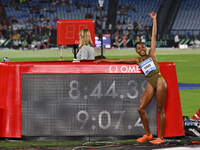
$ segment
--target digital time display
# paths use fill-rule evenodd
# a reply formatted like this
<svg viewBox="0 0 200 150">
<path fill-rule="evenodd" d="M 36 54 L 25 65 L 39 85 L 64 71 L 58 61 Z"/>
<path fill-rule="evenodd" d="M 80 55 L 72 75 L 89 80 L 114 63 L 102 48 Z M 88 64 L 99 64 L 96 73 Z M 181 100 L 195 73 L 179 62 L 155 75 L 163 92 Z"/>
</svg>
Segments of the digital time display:
<svg viewBox="0 0 200 150">
<path fill-rule="evenodd" d="M 140 97 L 146 85 L 146 81 L 143 74 L 22 74 L 22 135 L 27 136 L 65 136 L 110 135 L 115 136 L 138 135 L 144 134 L 144 131 L 137 109 Z M 156 134 L 157 126 L 156 117 L 156 111 L 155 96 L 147 109 L 147 112 L 149 119 L 150 128 L 153 134 Z"/>
</svg>

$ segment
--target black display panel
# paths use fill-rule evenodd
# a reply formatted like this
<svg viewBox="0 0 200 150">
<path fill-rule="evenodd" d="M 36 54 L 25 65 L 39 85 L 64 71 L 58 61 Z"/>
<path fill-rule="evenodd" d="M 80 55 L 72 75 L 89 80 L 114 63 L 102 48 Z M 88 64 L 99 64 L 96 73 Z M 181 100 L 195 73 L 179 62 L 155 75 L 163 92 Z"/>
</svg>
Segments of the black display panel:
<svg viewBox="0 0 200 150">
<path fill-rule="evenodd" d="M 103 47 L 106 48 L 111 48 L 111 45 L 110 34 L 103 34 L 102 36 L 103 40 L 102 38 L 103 42 Z M 101 45 L 101 41 L 98 36 L 95 36 L 95 43 L 96 47 L 99 47 L 100 49 Z"/>
<path fill-rule="evenodd" d="M 144 134 L 144 130 L 139 117 L 137 110 L 139 103 L 139 99 L 146 85 L 146 81 L 143 74 L 22 74 L 22 136 L 100 136 L 98 135 L 107 136 L 116 136 L 139 135 Z M 151 131 L 155 136 L 157 131 L 156 110 L 156 101 L 155 96 L 147 109 L 147 111 Z"/>
</svg>

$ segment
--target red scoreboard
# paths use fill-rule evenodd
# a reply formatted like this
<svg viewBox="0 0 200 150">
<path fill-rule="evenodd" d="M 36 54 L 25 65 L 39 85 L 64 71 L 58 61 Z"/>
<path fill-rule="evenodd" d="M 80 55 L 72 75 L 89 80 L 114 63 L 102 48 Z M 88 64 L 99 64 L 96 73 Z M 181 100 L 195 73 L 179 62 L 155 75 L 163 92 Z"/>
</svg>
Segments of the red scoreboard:
<svg viewBox="0 0 200 150">
<path fill-rule="evenodd" d="M 76 136 L 140 136 L 145 133 L 137 111 L 137 107 L 139 103 L 139 99 L 146 84 L 146 81 L 138 65 L 134 64 L 125 64 L 103 63 L 97 64 L 94 62 L 82 62 L 78 63 L 68 62 L 6 62 L 0 64 L 0 124 L 0 137 L 5 137 L 20 138 L 24 136 Z M 185 136 L 179 93 L 177 81 L 175 64 L 170 62 L 159 63 L 161 73 L 165 78 L 168 87 L 165 107 L 166 121 L 165 132 L 164 137 Z M 155 96 L 147 108 L 147 112 L 149 119 L 150 129 L 155 136 L 159 130 L 159 116 L 156 117 L 156 100 Z"/>
<path fill-rule="evenodd" d="M 79 44 L 79 31 L 85 28 L 86 28 L 90 31 L 92 40 L 95 45 L 95 35 L 94 24 L 94 20 L 90 19 L 80 19 L 78 20 L 59 20 L 57 23 L 57 45 L 70 45 Z"/>
</svg>

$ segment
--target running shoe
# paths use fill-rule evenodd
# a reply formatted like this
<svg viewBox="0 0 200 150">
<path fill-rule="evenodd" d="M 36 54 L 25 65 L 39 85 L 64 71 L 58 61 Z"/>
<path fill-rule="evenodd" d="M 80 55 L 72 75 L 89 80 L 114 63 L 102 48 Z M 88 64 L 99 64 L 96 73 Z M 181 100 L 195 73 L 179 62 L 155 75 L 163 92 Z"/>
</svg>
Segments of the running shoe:
<svg viewBox="0 0 200 150">
<path fill-rule="evenodd" d="M 144 134 L 146 135 L 143 135 L 143 137 L 137 139 L 137 142 L 141 143 L 152 140 L 153 138 L 152 134 L 148 135 Z"/>
<path fill-rule="evenodd" d="M 164 143 L 164 139 L 158 138 L 157 139 L 150 141 L 150 143 L 155 144 L 160 144 Z"/>
</svg>

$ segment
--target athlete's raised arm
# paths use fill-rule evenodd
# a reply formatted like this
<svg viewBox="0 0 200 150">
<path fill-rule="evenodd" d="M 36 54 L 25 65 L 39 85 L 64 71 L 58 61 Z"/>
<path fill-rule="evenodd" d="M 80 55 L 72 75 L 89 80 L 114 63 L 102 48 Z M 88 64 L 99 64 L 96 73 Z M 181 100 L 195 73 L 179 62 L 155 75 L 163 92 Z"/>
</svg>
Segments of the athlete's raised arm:
<svg viewBox="0 0 200 150">
<path fill-rule="evenodd" d="M 136 64 L 138 62 L 139 58 L 135 57 L 134 58 L 126 59 L 100 59 L 95 61 L 96 63 L 105 62 L 118 63 L 123 63 L 132 64 Z"/>
<path fill-rule="evenodd" d="M 152 17 L 153 23 L 152 32 L 151 43 L 151 47 L 149 51 L 149 55 L 155 59 L 156 59 L 156 53 L 155 55 L 156 51 L 156 42 L 157 28 L 157 21 L 156 17 L 157 19 L 157 14 L 154 12 L 153 11 L 150 15 L 151 19 Z"/>
</svg>

